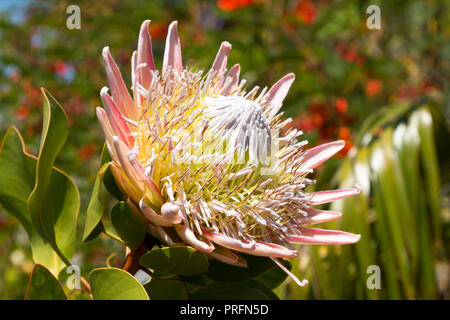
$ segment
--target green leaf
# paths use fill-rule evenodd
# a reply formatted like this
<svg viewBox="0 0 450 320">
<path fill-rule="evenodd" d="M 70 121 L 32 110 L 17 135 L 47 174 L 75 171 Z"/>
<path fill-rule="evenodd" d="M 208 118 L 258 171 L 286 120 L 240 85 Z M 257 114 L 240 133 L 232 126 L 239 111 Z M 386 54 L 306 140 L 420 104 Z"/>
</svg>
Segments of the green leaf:
<svg viewBox="0 0 450 320">
<path fill-rule="evenodd" d="M 4 137 L 0 153 L 0 203 L 4 209 L 16 217 L 22 224 L 30 237 L 33 259 L 36 264 L 41 264 L 50 270 L 54 275 L 58 275 L 60 271 L 65 265 L 63 261 L 59 258 L 51 246 L 43 240 L 34 228 L 33 228 L 28 210 L 28 199 L 35 182 L 35 170 L 37 161 L 35 157 L 27 153 L 23 140 L 19 132 L 15 127 L 10 127 Z M 59 174 L 54 167 L 53 172 Z"/>
<path fill-rule="evenodd" d="M 97 174 L 95 181 L 93 190 L 91 194 L 87 211 L 87 216 L 83 236 L 83 241 L 85 242 L 94 239 L 102 230 L 109 236 L 118 241 L 120 241 L 119 236 L 115 228 L 111 225 L 109 208 L 107 200 L 105 196 L 107 191 L 117 199 L 120 201 L 125 198 L 115 181 L 115 180 L 110 168 L 110 163 L 111 159 L 105 142 L 102 150 L 101 159 L 101 163 L 102 165 Z"/>
<path fill-rule="evenodd" d="M 96 268 L 89 275 L 89 282 L 91 286 L 93 298 L 95 300 L 148 300 L 149 298 L 143 286 L 131 275 L 126 271 L 116 268 Z"/>
<path fill-rule="evenodd" d="M 59 104 L 42 88 L 44 104 L 43 109 L 44 114 L 43 121 L 43 128 L 39 153 L 36 170 L 36 177 L 35 186 L 29 198 L 28 203 L 29 211 L 32 223 L 41 237 L 49 243 L 67 265 L 75 250 L 76 227 L 80 202 L 80 198 L 78 190 L 73 181 L 64 173 L 58 170 L 52 170 L 53 165 L 56 158 L 67 138 L 68 132 L 67 118 L 65 113 Z"/>
<path fill-rule="evenodd" d="M 91 295 L 90 297 L 89 293 L 82 289 L 79 289 L 74 291 L 68 296 L 67 300 L 92 300 Z"/>
<path fill-rule="evenodd" d="M 138 247 L 144 239 L 146 230 L 142 221 L 131 209 L 129 205 L 125 202 L 118 202 L 114 207 L 111 212 L 111 220 L 120 237 L 126 245 L 132 249 L 134 249 Z"/>
<path fill-rule="evenodd" d="M 273 289 L 277 287 L 286 279 L 287 275 L 282 269 L 278 267 L 275 267 L 270 270 L 256 277 L 255 280 L 257 280 L 265 284 L 268 288 Z M 281 261 L 285 267 L 290 271 L 292 267 L 290 261 L 286 260 L 280 259 L 280 263 Z"/>
<path fill-rule="evenodd" d="M 190 285 L 204 287 L 207 285 L 207 278 L 203 275 L 205 274 L 196 274 L 198 275 L 190 276 L 183 276 L 179 275 L 179 278 L 184 282 L 187 284 L 192 284 Z"/>
<path fill-rule="evenodd" d="M 150 269 L 154 270 L 156 274 L 161 276 L 171 274 L 186 276 L 191 276 L 203 273 L 208 270 L 209 265 L 207 257 L 201 252 L 193 248 L 185 246 L 177 246 L 173 247 L 167 247 L 152 250 L 141 257 L 140 262 L 141 265 Z"/>
<path fill-rule="evenodd" d="M 32 190 L 35 179 L 35 172 L 36 160 L 24 154 L 25 148 L 21 135 L 15 127 L 10 127 L 3 138 L 0 155 L 0 204 L 9 212 L 19 220 L 29 234 L 31 233 L 31 221 L 28 212 L 27 200 Z"/>
<path fill-rule="evenodd" d="M 36 264 L 33 270 L 31 275 L 28 289 L 24 300 L 66 300 L 66 297 L 62 288 L 57 279 L 53 276 L 51 272 L 42 265 Z"/>
<path fill-rule="evenodd" d="M 182 281 L 174 279 L 154 279 L 145 286 L 145 288 L 149 295 L 151 300 L 184 300 L 188 299 L 187 289 L 186 288 Z"/>
<path fill-rule="evenodd" d="M 117 184 L 109 166 L 108 166 L 105 171 L 103 175 L 103 183 L 105 186 L 107 191 L 114 197 L 118 200 L 120 201 L 125 200 L 125 197 L 120 189 Z M 106 141 L 105 143 L 102 150 L 101 159 L 101 164 L 103 165 L 110 162 L 112 160 L 108 151 Z"/>
<path fill-rule="evenodd" d="M 231 282 L 239 282 L 249 280 L 254 278 L 264 273 L 269 271 L 278 266 L 269 258 L 250 255 L 239 253 L 247 262 L 248 268 L 237 267 L 214 260 L 210 260 L 210 266 L 206 274 L 209 278 L 216 281 Z"/>
<path fill-rule="evenodd" d="M 101 223 L 101 219 L 103 215 L 104 209 L 103 201 L 102 196 L 102 177 L 108 165 L 104 164 L 97 173 L 95 181 L 94 186 L 90 199 L 86 214 L 86 220 L 82 238 L 84 242 L 92 235 L 97 226 Z"/>
<path fill-rule="evenodd" d="M 277 300 L 278 298 L 267 286 L 260 282 L 255 280 L 246 281 L 237 283 L 231 283 L 215 282 L 211 284 L 205 289 L 200 289 L 191 294 L 190 295 L 190 299 L 197 300 Z"/>
</svg>

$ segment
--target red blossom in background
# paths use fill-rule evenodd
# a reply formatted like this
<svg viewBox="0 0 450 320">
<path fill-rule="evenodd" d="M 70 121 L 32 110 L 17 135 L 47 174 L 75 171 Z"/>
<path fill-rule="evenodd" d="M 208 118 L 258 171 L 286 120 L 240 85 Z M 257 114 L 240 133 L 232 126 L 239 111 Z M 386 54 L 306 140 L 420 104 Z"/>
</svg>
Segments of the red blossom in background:
<svg viewBox="0 0 450 320">
<path fill-rule="evenodd" d="M 93 143 L 90 143 L 88 144 L 80 150 L 79 149 L 78 155 L 81 160 L 85 161 L 89 159 L 97 150 L 97 144 Z"/>
<path fill-rule="evenodd" d="M 340 113 L 345 113 L 347 111 L 348 107 L 348 103 L 346 99 L 344 98 L 337 98 L 335 104 L 336 110 Z"/>
<path fill-rule="evenodd" d="M 63 61 L 59 60 L 60 61 L 55 62 L 53 66 L 54 72 L 58 74 L 59 76 L 63 76 L 67 73 L 68 69 L 67 66 Z"/>
<path fill-rule="evenodd" d="M 152 38 L 156 39 L 160 39 L 165 38 L 168 28 L 168 26 L 169 25 L 156 22 L 152 22 L 151 24 L 151 28 L 149 28 L 149 31 Z"/>
<path fill-rule="evenodd" d="M 254 0 L 217 0 L 217 5 L 221 10 L 226 11 L 233 11 L 247 6 L 254 3 Z"/>
<path fill-rule="evenodd" d="M 313 103 L 308 107 L 307 112 L 302 111 L 294 118 L 289 127 L 295 128 L 302 131 L 307 134 L 316 131 L 319 137 L 318 141 L 313 143 L 321 144 L 338 139 L 346 141 L 345 147 L 336 155 L 340 157 L 344 157 L 352 147 L 353 143 L 351 137 L 351 130 L 349 126 L 354 120 L 354 116 L 348 113 L 348 107 L 349 107 L 347 99 L 343 97 L 339 97 L 335 99 L 334 104 L 328 104 L 320 102 Z"/>
<path fill-rule="evenodd" d="M 25 120 L 28 116 L 30 111 L 30 107 L 29 109 L 28 105 L 23 105 L 18 109 L 16 110 L 15 114 L 19 121 L 20 120 Z"/>
<path fill-rule="evenodd" d="M 365 92 L 367 96 L 371 98 L 377 95 L 381 88 L 382 88 L 382 84 L 381 80 L 377 79 L 370 79 L 366 85 L 365 88 Z"/>
<path fill-rule="evenodd" d="M 363 56 L 359 54 L 357 45 L 352 44 L 350 45 L 340 42 L 339 41 L 336 45 L 336 49 L 339 54 L 344 60 L 348 62 L 353 63 L 359 66 L 363 66 L 365 62 L 365 60 Z"/>
<path fill-rule="evenodd" d="M 343 149 L 336 155 L 343 158 L 353 146 L 353 143 L 351 139 L 351 130 L 346 126 L 342 126 L 338 128 L 338 132 L 337 135 L 340 140 L 344 140 L 345 141 L 345 145 Z"/>
<path fill-rule="evenodd" d="M 312 1 L 308 0 L 303 0 L 298 3 L 298 4 L 295 10 L 297 17 L 299 17 L 301 21 L 307 25 L 311 25 L 315 21 L 317 14 L 317 10 Z"/>
</svg>

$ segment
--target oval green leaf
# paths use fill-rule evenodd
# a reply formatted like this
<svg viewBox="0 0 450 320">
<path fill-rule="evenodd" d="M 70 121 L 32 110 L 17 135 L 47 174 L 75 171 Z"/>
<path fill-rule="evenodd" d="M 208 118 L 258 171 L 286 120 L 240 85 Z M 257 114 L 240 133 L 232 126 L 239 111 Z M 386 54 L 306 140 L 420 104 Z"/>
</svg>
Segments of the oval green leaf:
<svg viewBox="0 0 450 320">
<path fill-rule="evenodd" d="M 116 268 L 99 268 L 93 270 L 89 275 L 89 282 L 91 286 L 93 299 L 96 300 L 148 300 L 149 298 L 143 286 L 131 275 L 126 271 Z"/>
<path fill-rule="evenodd" d="M 184 276 L 191 276 L 203 273 L 208 270 L 209 264 L 207 257 L 201 252 L 193 248 L 186 246 L 176 246 L 174 247 L 166 247 L 152 250 L 141 257 L 140 262 L 141 265 L 155 271 L 155 274 L 162 276 L 172 274 Z"/>
<path fill-rule="evenodd" d="M 32 272 L 30 279 L 29 285 L 25 296 L 25 300 L 66 300 L 66 297 L 64 293 L 63 289 L 58 281 L 52 274 L 52 273 L 43 266 L 36 263 Z"/>
<path fill-rule="evenodd" d="M 190 295 L 190 299 L 195 300 L 278 300 L 278 298 L 269 288 L 259 281 L 253 280 L 237 283 L 231 283 L 215 282 L 209 285 L 208 288 L 198 290 L 191 294 Z"/>
<path fill-rule="evenodd" d="M 231 282 L 239 282 L 249 280 L 254 278 L 271 270 L 277 266 L 270 258 L 250 255 L 239 253 L 247 261 L 248 267 L 246 268 L 238 267 L 223 263 L 216 260 L 210 260 L 210 266 L 206 274 L 207 277 L 211 279 L 216 281 Z"/>
<path fill-rule="evenodd" d="M 68 296 L 67 300 L 92 300 L 91 295 L 90 297 L 89 293 L 82 289 L 79 289 L 74 291 Z"/>
<path fill-rule="evenodd" d="M 114 207 L 111 212 L 111 221 L 120 237 L 126 245 L 132 249 L 134 249 L 138 247 L 144 239 L 145 235 L 145 228 L 143 223 L 139 217 L 134 213 L 126 202 L 118 202 Z"/>
<path fill-rule="evenodd" d="M 145 286 L 145 287 L 149 295 L 151 300 L 184 300 L 188 299 L 188 296 L 186 288 L 183 282 L 179 280 L 173 279 L 154 279 Z"/>
</svg>

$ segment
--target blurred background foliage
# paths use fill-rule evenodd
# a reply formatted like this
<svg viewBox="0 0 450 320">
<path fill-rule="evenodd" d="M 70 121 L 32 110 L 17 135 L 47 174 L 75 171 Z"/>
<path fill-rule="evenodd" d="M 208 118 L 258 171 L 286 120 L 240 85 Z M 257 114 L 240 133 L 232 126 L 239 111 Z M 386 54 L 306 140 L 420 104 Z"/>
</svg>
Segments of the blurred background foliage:
<svg viewBox="0 0 450 320">
<path fill-rule="evenodd" d="M 166 30 L 171 20 L 178 20 L 184 64 L 201 69 L 209 68 L 222 41 L 227 40 L 233 47 L 228 64 L 240 63 L 243 77 L 249 85 L 270 86 L 286 73 L 295 72 L 296 79 L 283 106 L 284 116 L 293 118 L 292 126 L 303 130 L 311 145 L 337 139 L 346 140 L 346 148 L 316 173 L 320 189 L 360 184 L 363 194 L 337 203 L 331 208 L 345 212 L 342 221 L 324 225 L 362 234 L 362 240 L 355 246 L 306 246 L 300 248 L 301 256 L 293 262 L 294 273 L 311 281 L 307 288 L 297 288 L 288 279 L 276 290 L 280 297 L 287 299 L 350 299 L 449 298 L 450 188 L 450 114 L 448 85 L 450 66 L 450 6 L 443 1 L 431 0 L 388 1 L 236 0 L 201 1 L 161 0 L 142 1 L 120 0 L 104 1 L 17 0 L 0 2 L 0 137 L 11 124 L 18 127 L 33 154 L 39 144 L 42 119 L 40 86 L 45 87 L 56 97 L 69 115 L 70 127 L 69 139 L 56 165 L 70 174 L 80 188 L 82 201 L 79 225 L 83 226 L 87 202 L 99 164 L 99 157 L 104 139 L 95 117 L 95 107 L 100 105 L 99 90 L 107 84 L 100 52 L 108 44 L 126 79 L 130 78 L 130 57 L 137 44 L 138 31 L 143 20 L 149 19 L 156 65 L 161 66 Z M 0 299 L 22 298 L 33 265 L 27 235 L 17 221 L 0 208 Z M 121 265 L 125 250 L 105 237 L 87 243 L 80 242 L 74 262 L 87 271 L 96 266 Z M 366 7 L 377 3 L 381 8 L 382 30 L 369 30 L 366 26 Z M 66 28 L 67 6 L 77 3 L 81 10 L 81 30 L 70 30 Z M 381 272 L 381 289 L 369 290 L 366 284 L 369 265 L 379 265 Z"/>
</svg>

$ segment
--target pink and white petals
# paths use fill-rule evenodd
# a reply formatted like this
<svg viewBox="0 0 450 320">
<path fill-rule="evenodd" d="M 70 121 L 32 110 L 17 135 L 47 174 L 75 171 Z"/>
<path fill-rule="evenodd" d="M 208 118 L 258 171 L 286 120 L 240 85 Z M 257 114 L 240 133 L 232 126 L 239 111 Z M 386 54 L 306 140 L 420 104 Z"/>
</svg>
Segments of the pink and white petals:
<svg viewBox="0 0 450 320">
<path fill-rule="evenodd" d="M 240 69 L 240 65 L 236 64 L 228 71 L 225 77 L 225 85 L 223 89 L 223 95 L 225 95 L 225 96 L 230 94 L 232 89 L 237 85 L 239 81 Z M 227 79 L 231 79 L 229 81 L 227 84 Z"/>
<path fill-rule="evenodd" d="M 300 217 L 296 219 L 301 225 L 311 225 L 323 223 L 339 219 L 342 217 L 342 213 L 334 211 L 321 210 L 314 208 L 305 208 L 304 210 L 307 214 L 307 216 L 300 216 Z"/>
<path fill-rule="evenodd" d="M 286 247 L 279 245 L 271 243 L 261 242 L 256 242 L 255 248 L 253 250 L 243 251 L 243 252 L 254 255 L 259 256 L 275 257 L 282 258 L 293 258 L 298 256 L 298 252 L 294 250 L 287 249 Z"/>
<path fill-rule="evenodd" d="M 222 42 L 221 46 L 215 59 L 211 69 L 219 74 L 221 74 L 225 72 L 228 57 L 232 47 L 231 44 L 225 41 L 226 42 Z"/>
<path fill-rule="evenodd" d="M 293 73 L 289 73 L 283 77 L 276 83 L 272 87 L 268 92 L 269 96 L 267 102 L 269 105 L 267 109 L 266 115 L 267 115 L 269 121 L 277 114 L 280 109 L 285 98 L 291 86 L 295 79 L 295 75 Z"/>
<path fill-rule="evenodd" d="M 129 93 L 127 88 L 124 83 L 121 73 L 109 51 L 109 47 L 105 47 L 103 50 L 103 56 L 109 87 L 111 91 L 114 101 L 122 114 L 129 118 L 133 120 L 137 120 L 137 111 L 134 107 L 133 101 Z"/>
<path fill-rule="evenodd" d="M 166 40 L 164 56 L 162 72 L 163 76 L 170 67 L 180 73 L 182 69 L 182 60 L 180 40 L 178 35 L 177 26 L 177 21 L 173 21 L 169 26 L 168 30 L 168 34 Z"/>
<path fill-rule="evenodd" d="M 310 196 L 311 196 L 310 201 L 311 205 L 318 205 L 331 202 L 348 197 L 352 196 L 357 195 L 361 192 L 361 188 L 358 186 L 357 188 L 341 189 L 336 190 L 320 191 L 311 193 Z"/>
<path fill-rule="evenodd" d="M 108 151 L 110 152 L 112 158 L 117 161 L 117 157 L 114 151 L 113 150 L 113 136 L 115 136 L 115 133 L 107 117 L 106 113 L 104 109 L 100 107 L 96 107 L 96 115 L 99 121 L 106 138 Z"/>
<path fill-rule="evenodd" d="M 149 88 L 151 81 L 151 76 L 152 72 L 150 71 L 155 71 L 155 67 L 152 49 L 151 37 L 149 32 L 149 28 L 150 20 L 146 20 L 142 25 L 140 30 L 138 43 L 137 56 L 137 65 L 144 64 L 146 65 L 147 70 L 142 72 L 142 78 L 140 82 L 145 88 Z"/>
<path fill-rule="evenodd" d="M 217 119 L 221 127 L 216 136 L 223 132 L 222 128 L 232 128 L 239 135 L 240 123 L 233 118 L 222 120 L 208 111 L 215 109 L 206 103 L 210 97 L 235 98 L 237 102 L 252 100 L 256 105 L 255 112 L 249 109 L 252 125 L 262 119 L 271 129 L 280 129 L 290 121 L 278 121 L 282 115 L 278 113 L 295 78 L 293 73 L 285 75 L 269 89 L 265 88 L 258 94 L 259 86 L 246 93 L 245 79 L 240 82 L 240 67 L 237 63 L 226 73 L 231 44 L 223 41 L 208 73 L 195 72 L 188 68 L 183 69 L 181 46 L 176 20 L 169 25 L 161 73 L 156 72 L 149 29 L 150 21 L 146 19 L 140 28 L 138 46 L 131 59 L 132 75 L 132 96 L 125 85 L 121 74 L 107 46 L 103 52 L 110 93 L 105 86 L 100 93 L 104 108 L 97 108 L 96 113 L 106 137 L 108 148 L 113 160 L 110 164 L 113 175 L 134 211 L 139 213 L 149 233 L 168 246 L 189 245 L 215 259 L 234 266 L 247 267 L 246 261 L 240 256 L 240 252 L 257 256 L 270 257 L 278 265 L 300 286 L 306 285 L 308 281 L 296 278 L 277 258 L 292 258 L 298 256 L 298 251 L 288 242 L 306 244 L 343 244 L 356 243 L 361 235 L 338 231 L 304 227 L 338 219 L 343 215 L 338 212 L 321 210 L 309 207 L 319 205 L 359 194 L 360 187 L 309 193 L 305 197 L 302 190 L 314 181 L 304 177 L 343 148 L 344 140 L 323 144 L 308 150 L 303 149 L 304 143 L 296 140 L 301 133 L 296 131 L 280 138 L 283 143 L 290 143 L 282 153 L 277 179 L 250 178 L 250 171 L 246 172 L 211 162 L 190 174 L 192 167 L 188 164 L 179 167 L 165 157 L 172 156 L 172 151 L 190 147 L 183 139 L 182 129 L 194 130 L 200 121 L 212 126 Z M 224 197 L 222 189 L 216 190 L 214 181 L 241 178 L 237 175 L 249 175 Z M 256 154 L 256 149 L 271 142 L 264 138 L 253 143 L 250 139 L 251 154 Z M 273 238 L 261 238 L 260 227 Z M 177 180 L 177 188 L 172 189 L 172 178 Z M 166 189 L 163 197 L 160 188 L 162 184 Z M 193 157 L 186 151 L 185 156 Z M 247 194 L 253 187 L 258 188 Z M 183 173 L 186 168 L 189 176 Z M 247 106 L 244 102 L 239 108 Z M 283 222 L 282 228 L 278 222 Z"/>
<path fill-rule="evenodd" d="M 203 241 L 198 239 L 195 234 L 191 229 L 184 226 L 185 225 L 181 225 L 177 224 L 179 225 L 174 225 L 174 227 L 176 231 L 183 241 L 184 241 L 188 244 L 199 250 L 207 253 L 211 253 L 215 248 L 213 244 L 207 239 Z"/>
<path fill-rule="evenodd" d="M 117 155 L 118 159 L 120 165 L 127 177 L 142 193 L 142 195 L 147 197 L 154 205 L 161 206 L 163 202 L 161 194 L 159 188 L 155 184 L 145 173 L 142 167 L 137 161 L 135 157 L 129 155 L 129 150 L 125 144 L 116 137 L 114 137 L 113 140 L 114 149 Z M 133 199 L 137 202 L 139 199 Z"/>
<path fill-rule="evenodd" d="M 342 149 L 345 145 L 345 141 L 341 140 L 320 145 L 316 147 L 309 149 L 304 153 L 303 158 L 301 169 L 307 171 L 316 168 Z"/>
<path fill-rule="evenodd" d="M 321 244 L 332 245 L 351 244 L 355 243 L 359 241 L 361 236 L 357 234 L 334 230 L 329 230 L 314 228 L 308 228 L 303 227 L 299 228 L 301 235 L 291 235 L 288 240 L 293 243 L 304 244 Z"/>
<path fill-rule="evenodd" d="M 106 112 L 109 121 L 117 136 L 130 148 L 134 145 L 134 139 L 128 126 L 128 125 L 123 118 L 121 113 L 112 99 L 107 93 L 108 89 L 107 87 L 103 87 L 100 94 L 102 102 Z"/>
<path fill-rule="evenodd" d="M 235 266 L 242 267 L 246 268 L 248 265 L 246 261 L 241 257 L 235 253 L 231 250 L 220 246 L 216 246 L 214 251 L 208 254 L 211 257 L 221 262 Z"/>
<path fill-rule="evenodd" d="M 120 166 L 113 161 L 113 162 L 110 163 L 111 172 L 112 172 L 117 183 L 122 192 L 128 196 L 130 198 L 135 201 L 139 201 L 138 200 L 141 196 L 141 191 L 136 188 L 126 176 L 124 172 L 120 167 Z"/>
<path fill-rule="evenodd" d="M 161 213 L 164 218 L 168 221 L 169 221 L 173 224 L 177 224 L 181 223 L 183 219 L 179 205 L 176 204 L 172 202 L 167 202 L 162 205 L 161 209 Z"/>
<path fill-rule="evenodd" d="M 163 216 L 158 214 L 151 208 L 145 204 L 143 199 L 142 198 L 139 202 L 139 207 L 144 215 L 149 221 L 158 226 L 169 227 L 173 225 L 171 221 L 169 221 L 164 217 Z"/>
<path fill-rule="evenodd" d="M 234 250 L 239 251 L 245 252 L 254 250 L 256 243 L 255 241 L 244 241 L 226 236 L 226 235 L 219 233 L 210 232 L 202 229 L 202 233 L 204 237 L 226 248 Z"/>
</svg>

